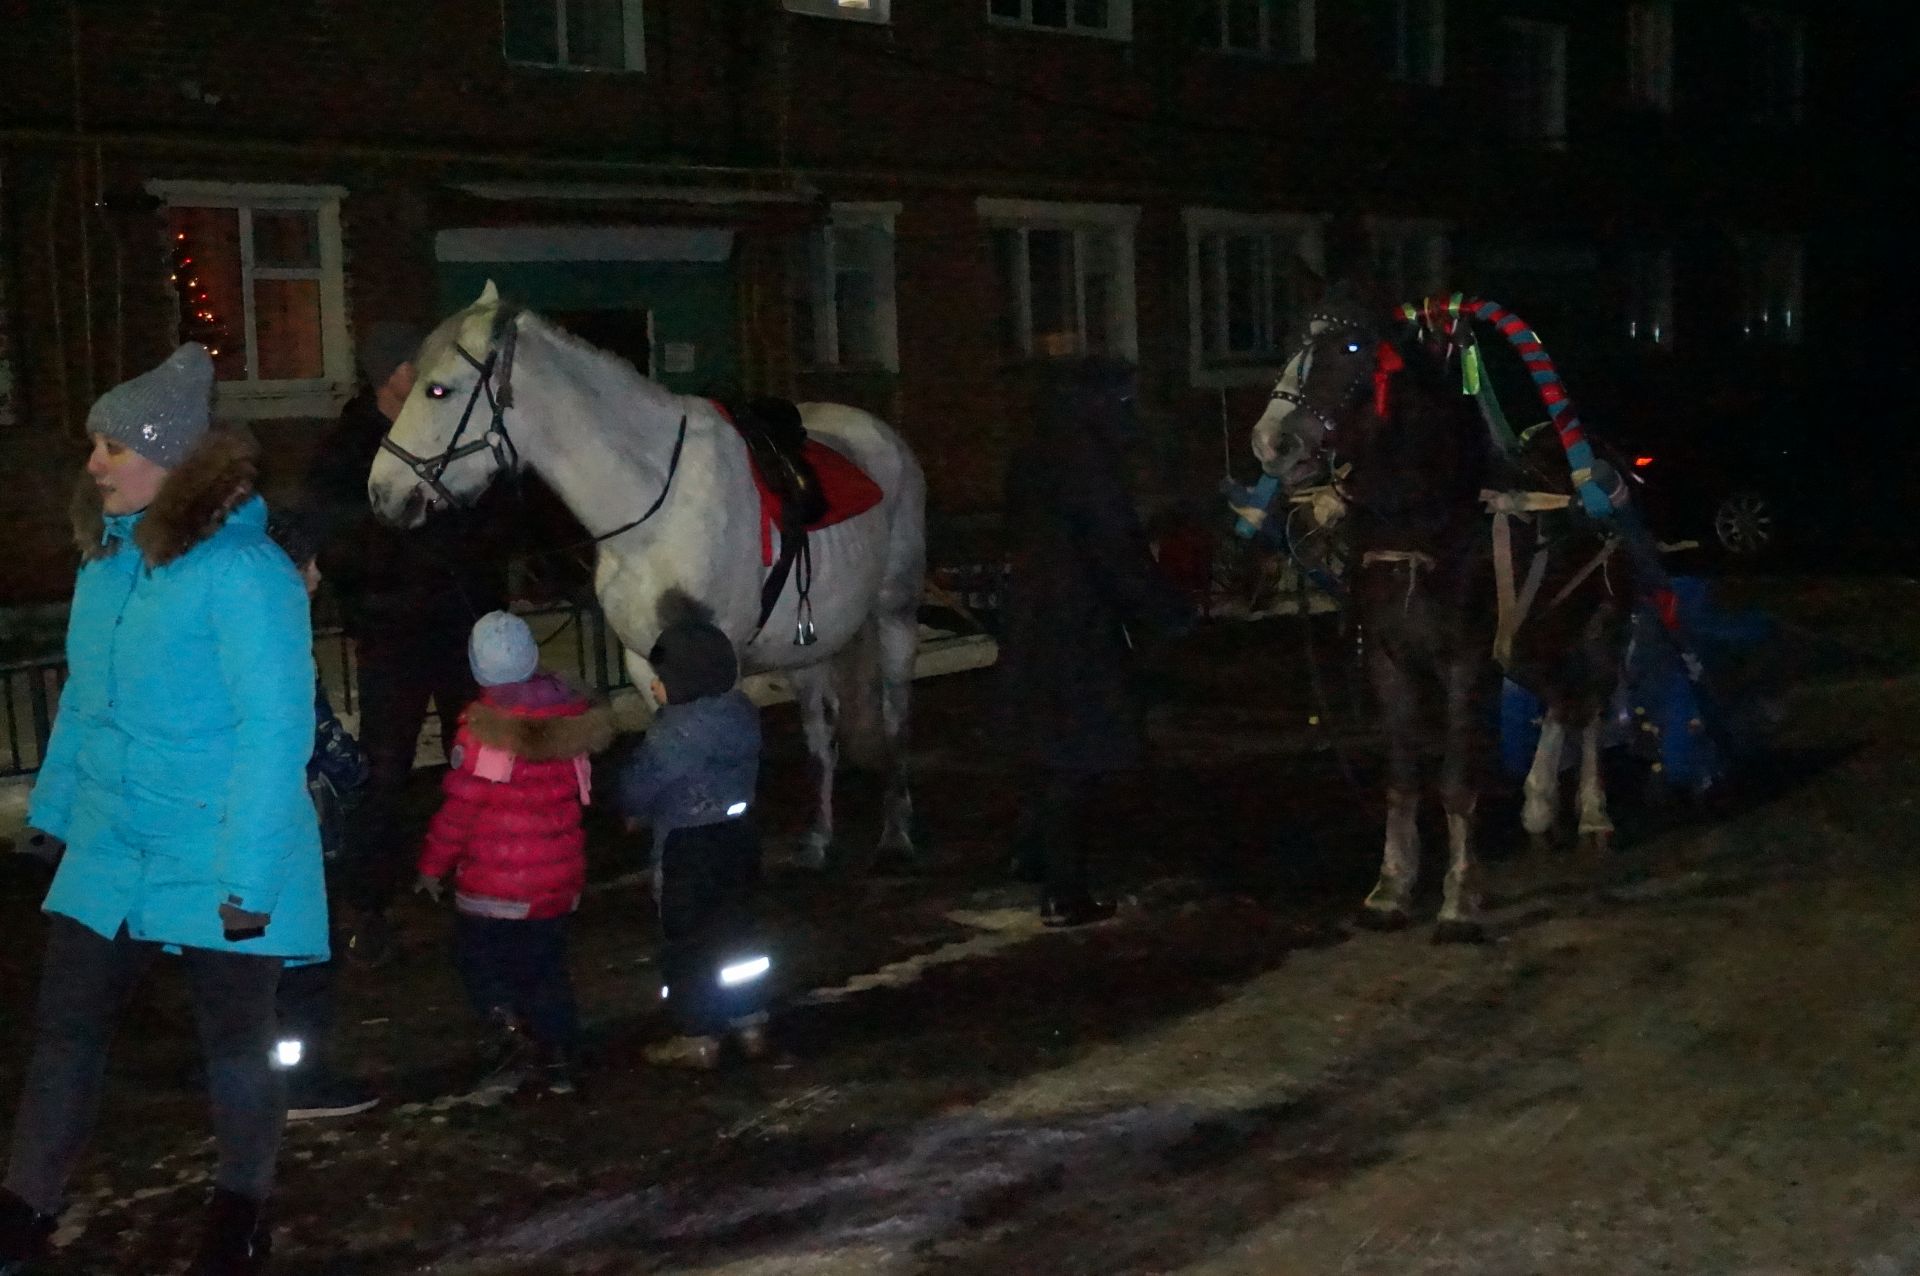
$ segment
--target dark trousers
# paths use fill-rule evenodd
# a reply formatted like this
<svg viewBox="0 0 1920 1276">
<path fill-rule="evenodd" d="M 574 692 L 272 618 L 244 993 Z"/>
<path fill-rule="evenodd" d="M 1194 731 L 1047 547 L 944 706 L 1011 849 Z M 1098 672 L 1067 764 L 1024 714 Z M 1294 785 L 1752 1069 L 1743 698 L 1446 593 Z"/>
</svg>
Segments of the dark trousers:
<svg viewBox="0 0 1920 1276">
<path fill-rule="evenodd" d="M 298 1039 L 302 1044 L 301 1069 L 310 1075 L 324 1071 L 330 1060 L 330 1046 L 336 1014 L 335 969 L 332 961 L 315 964 L 285 967 L 281 975 L 276 1002 L 279 1033 L 283 1039 Z"/>
<path fill-rule="evenodd" d="M 1090 886 L 1085 822 L 1099 776 L 1062 770 L 1049 770 L 1026 794 L 1016 831 L 1016 854 L 1025 865 L 1039 869 L 1048 896 L 1066 903 L 1087 896 Z"/>
<path fill-rule="evenodd" d="M 351 833 L 340 861 L 346 903 L 362 912 L 382 912 L 412 878 L 421 830 L 407 822 L 404 799 L 430 701 L 440 721 L 444 746 L 451 748 L 461 711 L 478 695 L 466 654 L 467 630 L 441 626 L 406 634 L 371 633 L 355 638 L 360 714 L 359 738 L 370 764 L 368 784 L 352 818 Z"/>
<path fill-rule="evenodd" d="M 766 955 L 755 926 L 752 904 L 761 876 L 761 848 L 755 827 L 744 818 L 669 832 L 662 849 L 659 906 L 662 934 L 660 965 L 669 1010 L 684 1033 L 703 1036 L 718 1033 L 731 1022 L 764 1010 L 771 980 L 764 975 L 730 987 L 720 983 L 720 970 L 731 962 Z"/>
<path fill-rule="evenodd" d="M 31 1057 L 16 1118 L 5 1187 L 40 1212 L 54 1213 L 62 1204 L 66 1184 L 96 1122 L 111 1039 L 121 1012 L 160 946 L 131 939 L 123 926 L 116 938 L 106 939 L 71 918 L 50 915 Z M 275 995 L 282 964 L 280 958 L 188 948 L 183 953 L 208 1084 L 217 1153 L 216 1185 L 254 1200 L 264 1200 L 271 1190 L 286 1110 L 283 1075 L 271 1063 L 276 1034 Z"/>
<path fill-rule="evenodd" d="M 578 1015 L 567 963 L 567 918 L 531 919 L 499 919 L 456 913 L 455 960 L 473 1010 L 484 1019 L 502 1011 L 524 1025 L 537 1043 L 570 1054 L 578 1039 Z"/>
</svg>

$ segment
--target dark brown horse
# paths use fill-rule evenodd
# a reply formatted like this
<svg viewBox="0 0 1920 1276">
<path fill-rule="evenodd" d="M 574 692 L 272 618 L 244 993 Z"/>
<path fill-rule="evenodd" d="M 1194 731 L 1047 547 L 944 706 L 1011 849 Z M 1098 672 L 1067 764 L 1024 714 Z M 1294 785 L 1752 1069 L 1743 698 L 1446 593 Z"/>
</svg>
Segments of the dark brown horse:
<svg viewBox="0 0 1920 1276">
<path fill-rule="evenodd" d="M 1561 749 L 1570 726 L 1583 734 L 1579 827 L 1584 842 L 1603 847 L 1611 834 L 1598 763 L 1600 717 L 1612 699 L 1623 647 L 1629 591 L 1610 560 L 1607 535 L 1580 512 L 1557 438 L 1545 430 L 1511 458 L 1497 449 L 1446 348 L 1357 308 L 1316 316 L 1308 339 L 1255 431 L 1254 451 L 1292 498 L 1329 485 L 1336 466 L 1348 468 L 1334 489 L 1354 563 L 1350 604 L 1367 637 L 1368 668 L 1387 732 L 1387 820 L 1382 872 L 1361 913 L 1363 923 L 1385 928 L 1407 925 L 1420 863 L 1416 813 L 1421 787 L 1421 705 L 1434 688 L 1442 709 L 1440 792 L 1448 829 L 1449 861 L 1436 940 L 1474 940 L 1484 933 L 1473 821 L 1494 730 L 1493 704 L 1500 668 L 1546 704 L 1541 744 L 1526 790 L 1525 826 L 1539 840 L 1553 830 L 1559 793 Z"/>
</svg>

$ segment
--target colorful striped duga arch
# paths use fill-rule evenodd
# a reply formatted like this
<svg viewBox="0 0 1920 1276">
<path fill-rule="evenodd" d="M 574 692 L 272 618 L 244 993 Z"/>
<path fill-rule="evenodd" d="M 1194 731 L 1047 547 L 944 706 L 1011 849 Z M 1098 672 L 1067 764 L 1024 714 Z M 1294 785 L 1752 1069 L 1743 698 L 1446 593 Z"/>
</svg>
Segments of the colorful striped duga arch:
<svg viewBox="0 0 1920 1276">
<path fill-rule="evenodd" d="M 1614 508 L 1607 492 L 1600 486 L 1594 473 L 1595 457 L 1572 399 L 1543 343 L 1528 323 L 1499 303 L 1454 292 L 1449 296 L 1434 296 L 1400 306 L 1398 316 L 1410 322 L 1421 323 L 1436 331 L 1451 331 L 1468 315 L 1494 326 L 1518 352 L 1546 409 L 1567 458 L 1573 483 L 1588 514 L 1598 520 L 1610 517 Z M 1468 356 L 1462 367 L 1470 392 L 1477 392 L 1480 373 L 1477 348 L 1467 344 Z"/>
</svg>

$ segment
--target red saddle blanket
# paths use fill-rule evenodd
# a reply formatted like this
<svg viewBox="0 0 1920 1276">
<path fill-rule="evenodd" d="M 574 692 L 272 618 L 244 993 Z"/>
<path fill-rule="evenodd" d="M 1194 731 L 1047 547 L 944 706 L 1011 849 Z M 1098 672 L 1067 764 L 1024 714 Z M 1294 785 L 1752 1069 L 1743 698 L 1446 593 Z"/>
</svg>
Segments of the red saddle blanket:
<svg viewBox="0 0 1920 1276">
<path fill-rule="evenodd" d="M 885 496 L 877 483 L 850 459 L 820 441 L 809 438 L 804 444 L 803 455 L 813 468 L 827 503 L 827 514 L 806 527 L 806 531 L 816 531 L 853 518 L 877 506 Z M 756 463 L 752 469 L 760 506 L 761 547 L 763 566 L 771 566 L 774 561 L 774 534 L 781 523 L 781 499 L 769 489 Z"/>
</svg>

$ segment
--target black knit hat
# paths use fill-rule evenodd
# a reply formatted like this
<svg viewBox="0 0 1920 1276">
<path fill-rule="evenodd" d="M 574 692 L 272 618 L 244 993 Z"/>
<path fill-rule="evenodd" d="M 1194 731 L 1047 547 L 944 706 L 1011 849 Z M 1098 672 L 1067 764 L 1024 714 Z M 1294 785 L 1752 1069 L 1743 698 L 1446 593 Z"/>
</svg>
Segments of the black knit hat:
<svg viewBox="0 0 1920 1276">
<path fill-rule="evenodd" d="M 274 511 L 269 518 L 266 530 L 269 537 L 284 551 L 297 567 L 303 568 L 317 557 L 319 546 L 318 528 L 312 519 L 297 511 Z"/>
<path fill-rule="evenodd" d="M 739 662 L 732 643 L 721 630 L 706 621 L 689 620 L 675 623 L 663 631 L 648 656 L 649 663 L 666 690 L 669 702 L 679 704 L 732 691 L 739 676 Z"/>
</svg>

